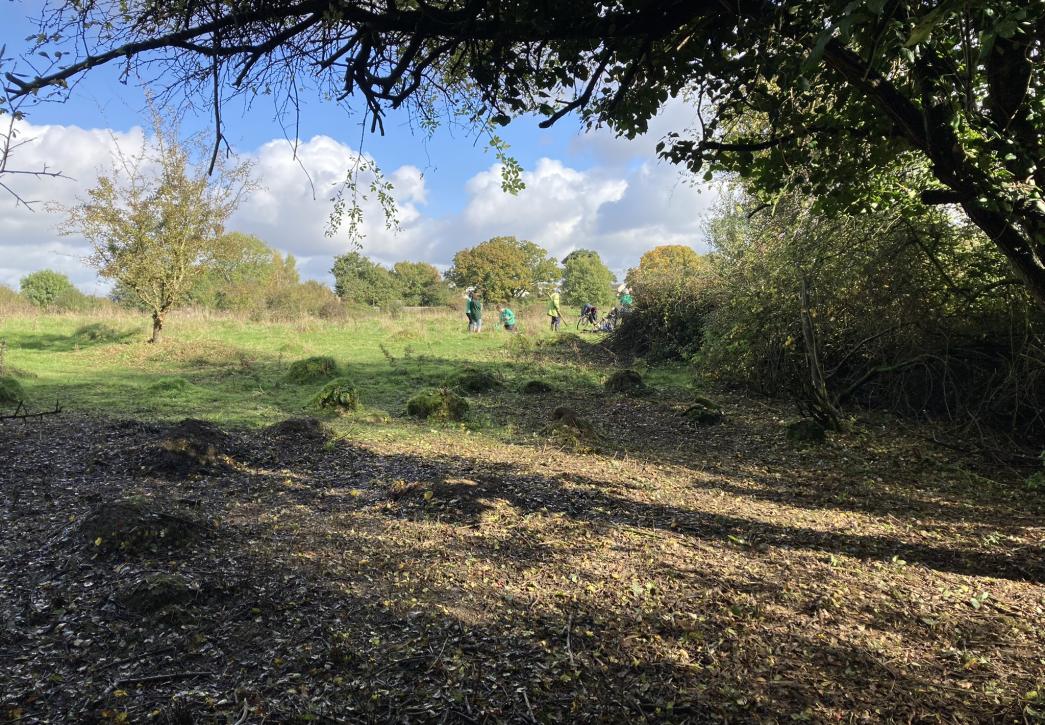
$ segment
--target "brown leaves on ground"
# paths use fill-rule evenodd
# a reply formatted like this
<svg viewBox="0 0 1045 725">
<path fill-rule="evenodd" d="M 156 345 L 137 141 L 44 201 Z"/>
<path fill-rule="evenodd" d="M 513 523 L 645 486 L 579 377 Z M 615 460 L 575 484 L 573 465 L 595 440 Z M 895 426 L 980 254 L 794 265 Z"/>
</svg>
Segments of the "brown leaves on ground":
<svg viewBox="0 0 1045 725">
<path fill-rule="evenodd" d="M 571 398 L 573 414 L 597 422 L 607 447 L 599 454 L 572 454 L 544 445 L 504 445 L 461 432 L 379 444 L 329 443 L 317 424 L 300 422 L 230 437 L 238 465 L 185 478 L 143 474 L 137 452 L 164 434 L 156 426 L 59 418 L 0 430 L 0 721 L 194 722 L 525 721 L 1033 721 L 1045 691 L 1045 511 L 1041 500 L 918 440 L 876 430 L 872 421 L 815 449 L 794 449 L 783 440 L 784 415 L 765 404 L 722 394 L 725 424 L 696 429 L 679 425 L 679 406 L 656 399 Z M 171 548 L 110 555 L 67 536 L 108 503 L 131 500 L 144 515 L 191 511 L 212 528 Z M 560 399 L 518 422 L 537 432 Z"/>
</svg>

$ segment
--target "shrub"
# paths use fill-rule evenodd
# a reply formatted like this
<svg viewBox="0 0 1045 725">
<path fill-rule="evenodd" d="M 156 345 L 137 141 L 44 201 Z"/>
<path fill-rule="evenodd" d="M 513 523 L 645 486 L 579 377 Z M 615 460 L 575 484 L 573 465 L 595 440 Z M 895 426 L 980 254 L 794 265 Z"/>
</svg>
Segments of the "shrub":
<svg viewBox="0 0 1045 725">
<path fill-rule="evenodd" d="M 325 381 L 335 377 L 339 374 L 339 369 L 335 360 L 329 356 L 315 356 L 292 362 L 284 378 L 286 382 L 293 384 L 308 384 Z"/>
<path fill-rule="evenodd" d="M 16 404 L 24 399 L 24 391 L 20 383 L 12 377 L 0 377 L 0 404 Z"/>
<path fill-rule="evenodd" d="M 627 395 L 645 395 L 653 391 L 644 382 L 641 375 L 637 371 L 629 369 L 625 369 L 613 373 L 605 382 L 604 387 L 608 392 L 619 393 Z"/>
<path fill-rule="evenodd" d="M 360 402 L 359 394 L 355 385 L 349 378 L 340 377 L 327 383 L 313 399 L 313 405 L 320 408 L 331 409 L 339 412 L 358 409 Z"/>
<path fill-rule="evenodd" d="M 46 307 L 52 305 L 59 296 L 76 292 L 76 288 L 66 275 L 50 270 L 42 270 L 28 274 L 20 280 L 20 290 L 22 295 L 37 307 Z"/>
<path fill-rule="evenodd" d="M 462 420 L 469 410 L 469 405 L 466 399 L 446 389 L 429 389 L 420 392 L 411 398 L 407 404 L 407 413 L 412 416 L 423 419 L 436 419 L 457 421 Z"/>
</svg>

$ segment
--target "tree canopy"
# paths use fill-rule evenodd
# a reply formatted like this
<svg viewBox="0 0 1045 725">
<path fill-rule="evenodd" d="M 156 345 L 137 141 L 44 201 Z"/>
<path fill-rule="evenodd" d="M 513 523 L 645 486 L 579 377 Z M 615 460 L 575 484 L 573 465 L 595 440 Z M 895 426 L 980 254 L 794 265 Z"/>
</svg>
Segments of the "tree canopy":
<svg viewBox="0 0 1045 725">
<path fill-rule="evenodd" d="M 477 287 L 485 300 L 503 301 L 532 294 L 541 294 L 559 279 L 560 271 L 556 261 L 548 257 L 545 250 L 533 242 L 517 240 L 514 236 L 499 236 L 481 243 L 472 248 L 461 250 L 454 255 L 452 267 L 447 271 L 446 278 L 459 287 Z"/>
<path fill-rule="evenodd" d="M 15 97 L 51 89 L 64 90 L 85 71 L 115 61 L 162 72 L 166 88 L 212 104 L 220 142 L 222 104 L 232 96 L 274 93 L 293 99 L 306 75 L 334 99 L 362 96 L 371 128 L 382 129 L 385 109 L 407 106 L 426 124 L 439 123 L 440 113 L 467 114 L 478 123 L 508 123 L 513 116 L 536 111 L 550 124 L 575 110 L 590 124 L 605 123 L 628 137 L 643 131 L 669 98 L 682 96 L 693 105 L 692 128 L 680 128 L 663 142 L 662 155 L 694 171 L 733 170 L 756 179 L 755 193 L 770 197 L 784 186 L 818 193 L 827 204 L 871 208 L 896 201 L 957 204 L 987 234 L 1040 304 L 1045 305 L 1045 170 L 1042 135 L 1045 130 L 1045 4 L 1020 0 L 824 0 L 792 4 L 770 0 L 637 0 L 555 3 L 532 0 L 434 0 L 424 3 L 320 0 L 162 3 L 103 0 L 85 3 L 68 0 L 48 7 L 31 53 L 65 52 L 57 67 L 34 77 L 5 76 Z M 896 164 L 917 160 L 914 173 L 899 176 Z"/>
<path fill-rule="evenodd" d="M 20 293 L 37 307 L 46 307 L 52 304 L 63 295 L 75 293 L 76 288 L 66 275 L 47 269 L 31 272 L 20 280 Z"/>
<path fill-rule="evenodd" d="M 563 299 L 566 304 L 575 305 L 592 304 L 603 306 L 614 300 L 612 287 L 615 281 L 615 277 L 602 261 L 597 252 L 581 249 L 570 253 L 563 261 L 564 266 L 562 284 Z"/>
<path fill-rule="evenodd" d="M 391 272 L 385 267 L 371 260 L 359 252 L 353 251 L 336 257 L 331 271 L 335 280 L 335 292 L 343 300 L 371 306 L 383 306 L 399 298 L 399 292 L 396 282 Z"/>
</svg>

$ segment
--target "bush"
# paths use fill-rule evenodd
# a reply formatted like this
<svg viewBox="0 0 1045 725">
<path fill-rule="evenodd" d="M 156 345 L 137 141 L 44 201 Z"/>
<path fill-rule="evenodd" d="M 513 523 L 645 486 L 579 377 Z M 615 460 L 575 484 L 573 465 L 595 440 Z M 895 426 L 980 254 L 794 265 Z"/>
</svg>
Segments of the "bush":
<svg viewBox="0 0 1045 725">
<path fill-rule="evenodd" d="M 22 295 L 37 307 L 49 307 L 61 296 L 78 292 L 75 287 L 66 275 L 50 270 L 41 270 L 30 274 L 20 279 L 20 290 Z"/>
<path fill-rule="evenodd" d="M 629 369 L 624 369 L 614 373 L 608 378 L 604 384 L 605 389 L 609 392 L 618 393 L 635 396 L 640 395 L 647 395 L 653 391 L 645 384 L 641 376 L 637 371 Z"/>
<path fill-rule="evenodd" d="M 329 380 L 339 375 L 339 369 L 335 360 L 328 356 L 314 356 L 293 362 L 284 377 L 285 381 L 292 384 L 310 384 Z"/>
<path fill-rule="evenodd" d="M 475 394 L 488 392 L 498 387 L 502 384 L 500 379 L 491 372 L 475 368 L 467 367 L 449 376 L 447 383 L 451 386 L 466 392 Z"/>
<path fill-rule="evenodd" d="M 446 389 L 428 389 L 417 394 L 410 399 L 407 404 L 407 413 L 412 416 L 423 419 L 433 419 L 459 421 L 464 418 L 470 407 L 466 399 Z"/>
<path fill-rule="evenodd" d="M 12 377 L 0 377 L 0 403 L 5 405 L 16 404 L 25 398 L 24 391 L 20 383 Z"/>
<path fill-rule="evenodd" d="M 313 399 L 313 405 L 320 408 L 331 409 L 340 412 L 358 409 L 360 402 L 359 394 L 354 382 L 344 376 L 328 382 Z"/>
<path fill-rule="evenodd" d="M 30 311 L 34 307 L 28 300 L 6 285 L 0 284 L 0 316 L 4 316 L 20 314 Z"/>
</svg>

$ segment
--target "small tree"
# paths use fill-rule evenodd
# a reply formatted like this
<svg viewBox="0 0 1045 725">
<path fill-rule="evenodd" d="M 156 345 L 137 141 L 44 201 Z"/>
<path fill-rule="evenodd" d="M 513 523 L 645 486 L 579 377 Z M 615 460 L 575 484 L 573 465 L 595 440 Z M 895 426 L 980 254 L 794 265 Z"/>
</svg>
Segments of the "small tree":
<svg viewBox="0 0 1045 725">
<path fill-rule="evenodd" d="M 20 280 L 20 293 L 36 307 L 46 307 L 51 305 L 58 299 L 64 295 L 69 295 L 77 290 L 66 275 L 50 270 L 45 269 L 28 274 Z"/>
<path fill-rule="evenodd" d="M 142 303 L 152 316 L 152 343 L 159 342 L 167 311 L 184 300 L 202 273 L 219 259 L 225 222 L 237 207 L 245 193 L 255 188 L 249 162 L 230 163 L 223 157 L 214 157 L 212 175 L 200 140 L 180 141 L 176 127 L 167 123 L 154 112 L 154 140 L 131 158 L 118 151 L 111 175 L 99 176 L 98 185 L 88 191 L 88 197 L 67 211 L 67 219 L 61 230 L 65 234 L 81 233 L 93 247 L 88 262 L 101 276 L 113 279 Z"/>
<path fill-rule="evenodd" d="M 612 287 L 615 281 L 613 273 L 605 266 L 597 252 L 581 249 L 573 252 L 563 260 L 564 268 L 562 286 L 564 303 L 571 305 L 595 304 L 601 306 L 609 304 L 613 298 Z"/>
<path fill-rule="evenodd" d="M 449 292 L 438 270 L 430 263 L 402 261 L 396 263 L 393 267 L 392 274 L 401 293 L 403 302 L 408 305 L 435 306 L 446 304 L 449 300 Z"/>
</svg>

